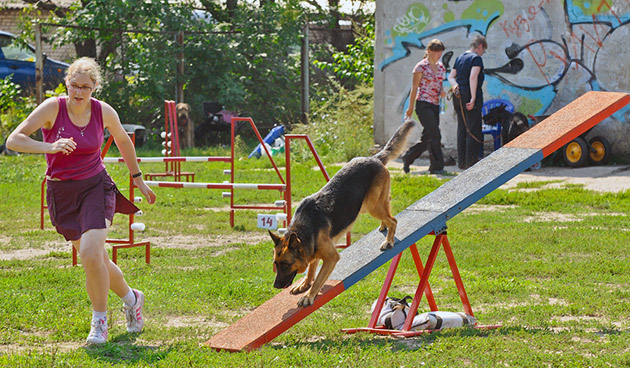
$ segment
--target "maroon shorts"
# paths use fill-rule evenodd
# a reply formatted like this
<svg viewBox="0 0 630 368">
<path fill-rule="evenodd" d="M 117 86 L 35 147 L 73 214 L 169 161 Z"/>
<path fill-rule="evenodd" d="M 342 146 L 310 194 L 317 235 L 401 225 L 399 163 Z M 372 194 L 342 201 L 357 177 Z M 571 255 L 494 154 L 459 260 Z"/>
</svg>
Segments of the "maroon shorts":
<svg viewBox="0 0 630 368">
<path fill-rule="evenodd" d="M 130 214 L 135 212 L 139 209 L 120 193 L 106 171 L 103 170 L 89 179 L 56 181 L 47 180 L 47 203 L 51 221 L 56 230 L 69 241 L 79 240 L 83 233 L 91 229 L 106 229 L 105 218 L 112 222 L 115 212 Z"/>
</svg>

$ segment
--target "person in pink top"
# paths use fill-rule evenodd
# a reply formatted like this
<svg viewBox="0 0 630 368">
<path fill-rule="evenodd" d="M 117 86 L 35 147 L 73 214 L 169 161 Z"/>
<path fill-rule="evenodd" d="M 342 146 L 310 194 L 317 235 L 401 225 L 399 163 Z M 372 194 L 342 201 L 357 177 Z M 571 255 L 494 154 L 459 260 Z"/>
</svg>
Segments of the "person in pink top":
<svg viewBox="0 0 630 368">
<path fill-rule="evenodd" d="M 136 185 L 150 204 L 155 202 L 156 196 L 143 180 L 138 164 L 134 146 L 122 125 L 116 111 L 108 104 L 91 97 L 93 91 L 100 86 L 101 74 L 98 64 L 92 58 L 80 58 L 68 67 L 65 81 L 69 96 L 46 99 L 12 132 L 7 141 L 7 147 L 13 150 L 28 153 L 44 153 L 47 161 L 47 202 L 51 220 L 58 232 L 71 242 L 79 254 L 86 277 L 86 289 L 93 308 L 91 330 L 87 338 L 87 344 L 102 344 L 106 342 L 108 333 L 106 313 L 108 294 L 110 289 L 122 299 L 127 321 L 127 332 L 139 333 L 144 327 L 142 312 L 145 300 L 144 293 L 129 287 L 119 267 L 111 261 L 105 248 L 106 239 L 115 212 L 132 213 L 138 209 L 119 192 L 106 170 L 100 156 L 104 130 L 108 129 L 116 143 Z M 43 130 L 43 142 L 29 137 L 39 129 Z"/>
<path fill-rule="evenodd" d="M 404 173 L 409 173 L 411 164 L 427 149 L 429 153 L 430 163 L 429 172 L 433 174 L 444 174 L 444 160 L 441 145 L 441 135 L 439 127 L 439 108 L 440 98 L 445 96 L 442 84 L 446 70 L 440 59 L 445 48 L 442 42 L 436 38 L 429 42 L 423 59 L 414 67 L 408 108 L 405 114 L 405 118 L 411 118 L 414 107 L 423 129 L 420 142 L 410 147 L 402 157 Z"/>
</svg>

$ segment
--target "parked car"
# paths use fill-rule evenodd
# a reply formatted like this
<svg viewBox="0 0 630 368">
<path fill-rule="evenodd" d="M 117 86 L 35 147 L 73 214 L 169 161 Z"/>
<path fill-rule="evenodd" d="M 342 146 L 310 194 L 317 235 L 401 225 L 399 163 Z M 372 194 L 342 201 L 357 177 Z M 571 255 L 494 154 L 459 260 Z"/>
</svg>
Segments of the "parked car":
<svg viewBox="0 0 630 368">
<path fill-rule="evenodd" d="M 26 47 L 15 42 L 16 37 L 11 33 L 0 31 L 0 78 L 3 79 L 12 74 L 11 81 L 21 86 L 25 92 L 35 91 L 36 86 L 35 81 L 35 61 L 36 59 L 35 48 L 29 45 Z M 59 84 L 64 82 L 65 72 L 70 64 L 48 58 L 44 54 L 43 82 L 45 90 L 56 88 Z"/>
</svg>

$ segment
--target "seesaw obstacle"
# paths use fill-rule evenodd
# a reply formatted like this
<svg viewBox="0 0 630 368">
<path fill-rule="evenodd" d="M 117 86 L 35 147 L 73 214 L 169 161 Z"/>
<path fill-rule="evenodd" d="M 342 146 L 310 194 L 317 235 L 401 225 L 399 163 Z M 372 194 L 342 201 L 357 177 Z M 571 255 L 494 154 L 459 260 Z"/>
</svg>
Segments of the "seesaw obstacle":
<svg viewBox="0 0 630 368">
<path fill-rule="evenodd" d="M 441 246 L 445 249 L 449 262 L 454 259 L 450 246 L 445 246 L 446 222 L 506 182 L 622 108 L 630 102 L 630 97 L 627 93 L 604 92 L 587 92 L 534 127 L 408 207 L 396 216 L 398 224 L 394 248 L 384 251 L 378 250 L 385 234 L 377 230 L 371 232 L 340 253 L 341 258 L 312 306 L 301 308 L 296 305 L 301 295 L 291 295 L 287 288 L 206 342 L 211 349 L 236 352 L 256 349 L 267 343 L 390 260 L 414 245 L 417 241 L 430 234 L 435 234 L 436 238 L 425 267 L 418 266 L 420 280 L 409 315 L 415 314 L 422 296 L 429 287 L 428 281 L 433 263 Z M 463 283 L 457 288 L 467 313 L 473 313 L 467 298 L 462 295 Z M 406 321 L 402 331 L 395 331 L 406 337 L 411 323 Z M 370 324 L 369 329 L 376 329 L 375 324 Z M 434 301 L 431 309 L 438 309 Z M 383 290 L 388 287 L 386 279 Z"/>
</svg>

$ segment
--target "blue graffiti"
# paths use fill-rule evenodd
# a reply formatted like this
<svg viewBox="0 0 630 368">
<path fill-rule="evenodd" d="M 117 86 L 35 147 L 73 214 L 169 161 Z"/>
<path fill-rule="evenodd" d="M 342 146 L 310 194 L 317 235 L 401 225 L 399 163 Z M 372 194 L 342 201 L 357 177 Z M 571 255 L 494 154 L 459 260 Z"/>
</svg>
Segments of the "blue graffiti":
<svg viewBox="0 0 630 368">
<path fill-rule="evenodd" d="M 521 98 L 523 102 L 528 101 L 523 112 L 535 115 L 545 115 L 558 95 L 558 86 L 565 78 L 572 65 L 577 65 L 590 76 L 586 82 L 589 88 L 595 91 L 603 90 L 593 70 L 593 66 L 587 63 L 584 54 L 586 48 L 592 52 L 597 52 L 584 44 L 585 36 L 579 39 L 572 33 L 573 38 L 561 35 L 562 42 L 552 41 L 551 39 L 531 40 L 524 45 L 513 44 L 504 50 L 510 62 L 496 68 L 486 69 L 486 86 L 489 97 L 506 99 Z M 483 19 L 463 19 L 454 21 L 417 33 L 411 33 L 404 36 L 397 36 L 393 39 L 392 55 L 378 64 L 381 72 L 394 63 L 411 55 L 411 47 L 424 49 L 423 39 L 464 28 L 470 33 L 475 32 L 487 36 L 491 25 L 502 16 L 498 11 Z M 626 14 L 617 14 L 611 9 L 606 7 L 608 2 L 601 0 L 596 12 L 585 14 L 582 7 L 597 6 L 586 1 L 577 5 L 575 0 L 566 0 L 564 9 L 569 27 L 581 24 L 605 24 L 611 27 L 605 35 L 599 34 L 596 41 L 603 40 L 617 28 L 630 24 L 630 12 L 626 10 Z M 542 74 L 541 80 L 537 81 L 524 74 L 525 78 L 514 78 L 523 72 L 525 58 L 534 52 L 538 52 L 541 59 L 548 65 L 544 72 L 532 54 L 531 58 Z M 622 122 L 630 117 L 630 106 L 626 106 L 612 116 Z M 580 50 L 574 50 L 574 56 L 569 52 L 569 41 L 579 45 Z M 404 100 L 404 107 L 406 110 L 408 102 Z M 445 89 L 449 86 L 445 81 Z"/>
<path fill-rule="evenodd" d="M 467 19 L 453 21 L 418 34 L 410 34 L 406 36 L 397 36 L 394 40 L 394 46 L 392 50 L 392 55 L 383 61 L 379 67 L 382 71 L 389 65 L 410 55 L 409 47 L 425 48 L 421 40 L 430 37 L 434 36 L 443 32 L 451 31 L 457 28 L 467 28 L 469 32 L 477 32 L 483 35 L 487 34 L 490 24 L 500 16 L 498 10 L 485 20 Z"/>
<path fill-rule="evenodd" d="M 574 4 L 574 0 L 566 0 L 566 8 L 568 19 L 571 24 L 589 24 L 593 23 L 593 16 L 585 14 L 579 6 Z M 606 14 L 598 13 L 596 16 L 597 21 L 601 23 L 606 23 L 611 25 L 612 29 L 615 29 L 629 22 L 630 20 L 630 14 Z M 590 3 L 585 2 L 585 7 L 590 7 Z M 608 0 L 612 3 L 614 0 Z"/>
</svg>

